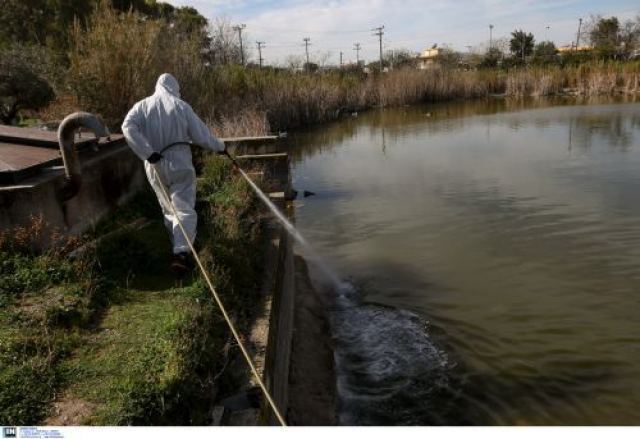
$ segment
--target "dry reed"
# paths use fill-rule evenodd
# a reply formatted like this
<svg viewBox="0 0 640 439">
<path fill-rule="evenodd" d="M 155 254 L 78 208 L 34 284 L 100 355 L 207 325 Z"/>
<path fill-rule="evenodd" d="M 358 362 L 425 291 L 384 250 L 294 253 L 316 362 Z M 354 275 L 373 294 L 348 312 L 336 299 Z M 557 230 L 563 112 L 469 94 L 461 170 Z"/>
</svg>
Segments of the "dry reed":
<svg viewBox="0 0 640 439">
<path fill-rule="evenodd" d="M 85 109 L 101 114 L 112 126 L 116 126 L 134 102 L 151 93 L 158 75 L 168 70 L 180 80 L 184 98 L 220 132 L 226 135 L 262 134 L 270 129 L 280 130 L 334 119 L 343 113 L 378 106 L 392 106 L 455 99 L 470 99 L 499 94 L 516 97 L 557 95 L 568 92 L 589 97 L 617 93 L 637 93 L 640 88 L 640 63 L 612 63 L 596 62 L 574 66 L 534 66 L 509 70 L 494 69 L 470 71 L 437 68 L 425 71 L 408 68 L 398 69 L 383 75 L 366 75 L 356 72 L 330 72 L 311 74 L 294 73 L 287 70 L 246 68 L 235 65 L 209 67 L 202 60 L 199 39 L 168 32 L 162 21 L 144 20 L 134 13 L 119 14 L 103 2 L 94 14 L 86 30 L 76 26 L 73 31 L 70 57 L 69 86 Z"/>
</svg>

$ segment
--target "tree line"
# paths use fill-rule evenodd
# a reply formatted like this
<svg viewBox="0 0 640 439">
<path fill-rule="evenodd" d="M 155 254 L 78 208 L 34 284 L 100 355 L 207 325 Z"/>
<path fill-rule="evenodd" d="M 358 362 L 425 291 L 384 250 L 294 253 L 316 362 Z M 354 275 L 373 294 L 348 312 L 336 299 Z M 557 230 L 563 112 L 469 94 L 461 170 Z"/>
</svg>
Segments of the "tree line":
<svg viewBox="0 0 640 439">
<path fill-rule="evenodd" d="M 142 32 L 156 32 L 145 37 L 132 34 L 124 45 L 144 51 L 153 46 L 155 50 L 171 49 L 173 58 L 179 58 L 175 41 L 188 41 L 191 57 L 197 69 L 230 65 L 230 70 L 213 78 L 226 78 L 231 82 L 226 86 L 239 90 L 246 86 L 237 78 L 246 77 L 232 67 L 253 66 L 242 61 L 248 59 L 247 44 L 240 46 L 238 35 L 228 20 L 220 19 L 210 22 L 193 7 L 176 7 L 170 4 L 153 0 L 0 0 L 0 122 L 18 123 L 22 110 L 44 108 L 54 97 L 84 94 L 85 99 L 98 99 L 95 95 L 106 93 L 88 83 L 95 83 L 94 67 L 82 61 L 96 58 L 82 36 L 98 11 L 108 9 L 117 16 L 110 22 L 116 25 L 118 15 Z M 537 42 L 533 34 L 521 29 L 514 30 L 509 38 L 493 41 L 488 49 L 464 54 L 447 47 L 439 47 L 438 63 L 448 68 L 503 68 L 531 64 L 576 64 L 595 59 L 620 60 L 637 56 L 640 37 L 640 17 L 623 22 L 616 17 L 594 16 L 586 23 L 580 43 L 586 42 L 594 48 L 588 51 L 570 51 L 561 55 L 553 42 L 546 40 Z M 382 62 L 376 61 L 368 65 L 371 72 L 417 65 L 417 54 L 405 49 L 385 51 Z M 308 65 L 294 56 L 289 57 L 281 69 L 300 70 L 309 72 L 330 70 L 327 53 Z M 355 74 L 356 79 L 363 77 L 363 64 L 332 68 L 344 74 Z M 94 47 L 107 47 L 115 54 L 119 48 L 111 47 L 117 39 L 111 33 L 111 46 L 94 33 Z M 161 38 L 162 33 L 177 36 L 170 43 Z M 255 74 L 265 75 L 279 68 L 268 67 Z M 119 107 L 118 98 L 114 92 L 112 108 Z M 114 79 L 122 71 L 113 70 Z M 167 58 L 156 54 L 158 60 Z"/>
</svg>

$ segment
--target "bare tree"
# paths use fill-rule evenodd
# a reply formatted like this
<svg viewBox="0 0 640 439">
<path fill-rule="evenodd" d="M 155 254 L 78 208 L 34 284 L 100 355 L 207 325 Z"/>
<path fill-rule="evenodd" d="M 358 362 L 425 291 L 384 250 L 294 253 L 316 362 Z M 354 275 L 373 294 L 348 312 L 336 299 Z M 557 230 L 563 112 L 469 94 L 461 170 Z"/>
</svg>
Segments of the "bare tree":
<svg viewBox="0 0 640 439">
<path fill-rule="evenodd" d="M 620 30 L 620 39 L 623 51 L 626 56 L 628 56 L 632 54 L 634 50 L 640 49 L 640 15 L 633 20 L 629 20 L 625 21 Z"/>
<path fill-rule="evenodd" d="M 233 28 L 233 26 L 228 18 L 218 18 L 211 24 L 209 29 L 211 41 L 207 53 L 208 61 L 213 65 L 223 65 L 241 62 L 242 58 L 238 34 Z M 248 51 L 246 43 L 243 48 L 245 53 L 245 59 L 248 59 Z M 247 37 L 243 36 L 243 40 Z"/>
<path fill-rule="evenodd" d="M 312 56 L 314 62 L 321 68 L 325 68 L 331 56 L 331 52 L 329 51 L 324 52 L 320 51 L 318 51 Z"/>
<path fill-rule="evenodd" d="M 384 54 L 383 60 L 395 68 L 398 68 L 404 66 L 412 66 L 416 65 L 417 54 L 414 53 L 408 49 L 404 48 L 397 49 L 387 50 Z"/>
<path fill-rule="evenodd" d="M 502 37 L 500 38 L 494 39 L 492 47 L 495 49 L 499 50 L 503 56 L 509 51 L 510 44 L 510 40 L 506 37 Z"/>
<path fill-rule="evenodd" d="M 284 59 L 284 64 L 285 68 L 288 68 L 292 70 L 298 70 L 302 69 L 303 65 L 304 65 L 305 61 L 304 57 L 299 55 L 289 55 Z"/>
</svg>

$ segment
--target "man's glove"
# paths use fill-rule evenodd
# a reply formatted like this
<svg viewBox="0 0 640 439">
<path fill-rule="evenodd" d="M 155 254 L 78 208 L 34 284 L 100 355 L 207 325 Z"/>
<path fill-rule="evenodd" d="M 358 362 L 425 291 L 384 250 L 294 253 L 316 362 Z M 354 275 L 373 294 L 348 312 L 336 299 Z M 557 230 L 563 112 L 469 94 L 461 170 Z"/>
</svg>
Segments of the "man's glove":
<svg viewBox="0 0 640 439">
<path fill-rule="evenodd" d="M 154 164 L 158 162 L 159 160 L 163 158 L 163 157 L 160 153 L 154 152 L 147 158 L 147 160 L 150 164 Z"/>
<path fill-rule="evenodd" d="M 223 150 L 219 151 L 217 151 L 217 154 L 220 155 L 224 155 L 228 156 L 229 154 L 227 148 L 227 147 L 225 144 Z"/>
<path fill-rule="evenodd" d="M 231 160 L 232 164 L 232 170 L 234 174 L 238 172 L 239 168 L 238 164 L 225 147 L 225 149 L 222 151 L 218 152 L 219 155 L 222 155 L 227 157 Z"/>
</svg>

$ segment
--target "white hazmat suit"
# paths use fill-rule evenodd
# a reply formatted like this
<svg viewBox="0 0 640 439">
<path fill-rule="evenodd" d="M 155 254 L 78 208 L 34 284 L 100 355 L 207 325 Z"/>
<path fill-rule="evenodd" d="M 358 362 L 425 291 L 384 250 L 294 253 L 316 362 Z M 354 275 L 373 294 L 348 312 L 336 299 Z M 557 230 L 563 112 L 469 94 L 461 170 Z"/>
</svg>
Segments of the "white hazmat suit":
<svg viewBox="0 0 640 439">
<path fill-rule="evenodd" d="M 192 161 L 191 149 L 187 142 L 192 142 L 216 152 L 222 152 L 225 148 L 224 143 L 212 135 L 209 129 L 195 113 L 189 104 L 180 99 L 179 83 L 172 75 L 165 73 L 159 77 L 154 94 L 136 103 L 128 113 L 122 125 L 122 130 L 128 144 L 138 157 L 143 160 L 147 177 L 158 198 L 164 215 L 165 225 L 168 229 L 172 239 L 174 254 L 188 252 L 189 248 L 170 207 L 167 203 L 159 185 L 163 184 L 170 196 L 175 209 L 191 241 L 195 238 L 197 223 L 197 215 L 195 211 L 196 185 L 196 176 Z M 162 158 L 154 165 L 147 160 L 152 154 L 162 153 Z M 185 142 L 173 146 L 162 152 L 164 148 L 178 142 Z M 152 172 L 154 166 L 157 173 Z"/>
</svg>

